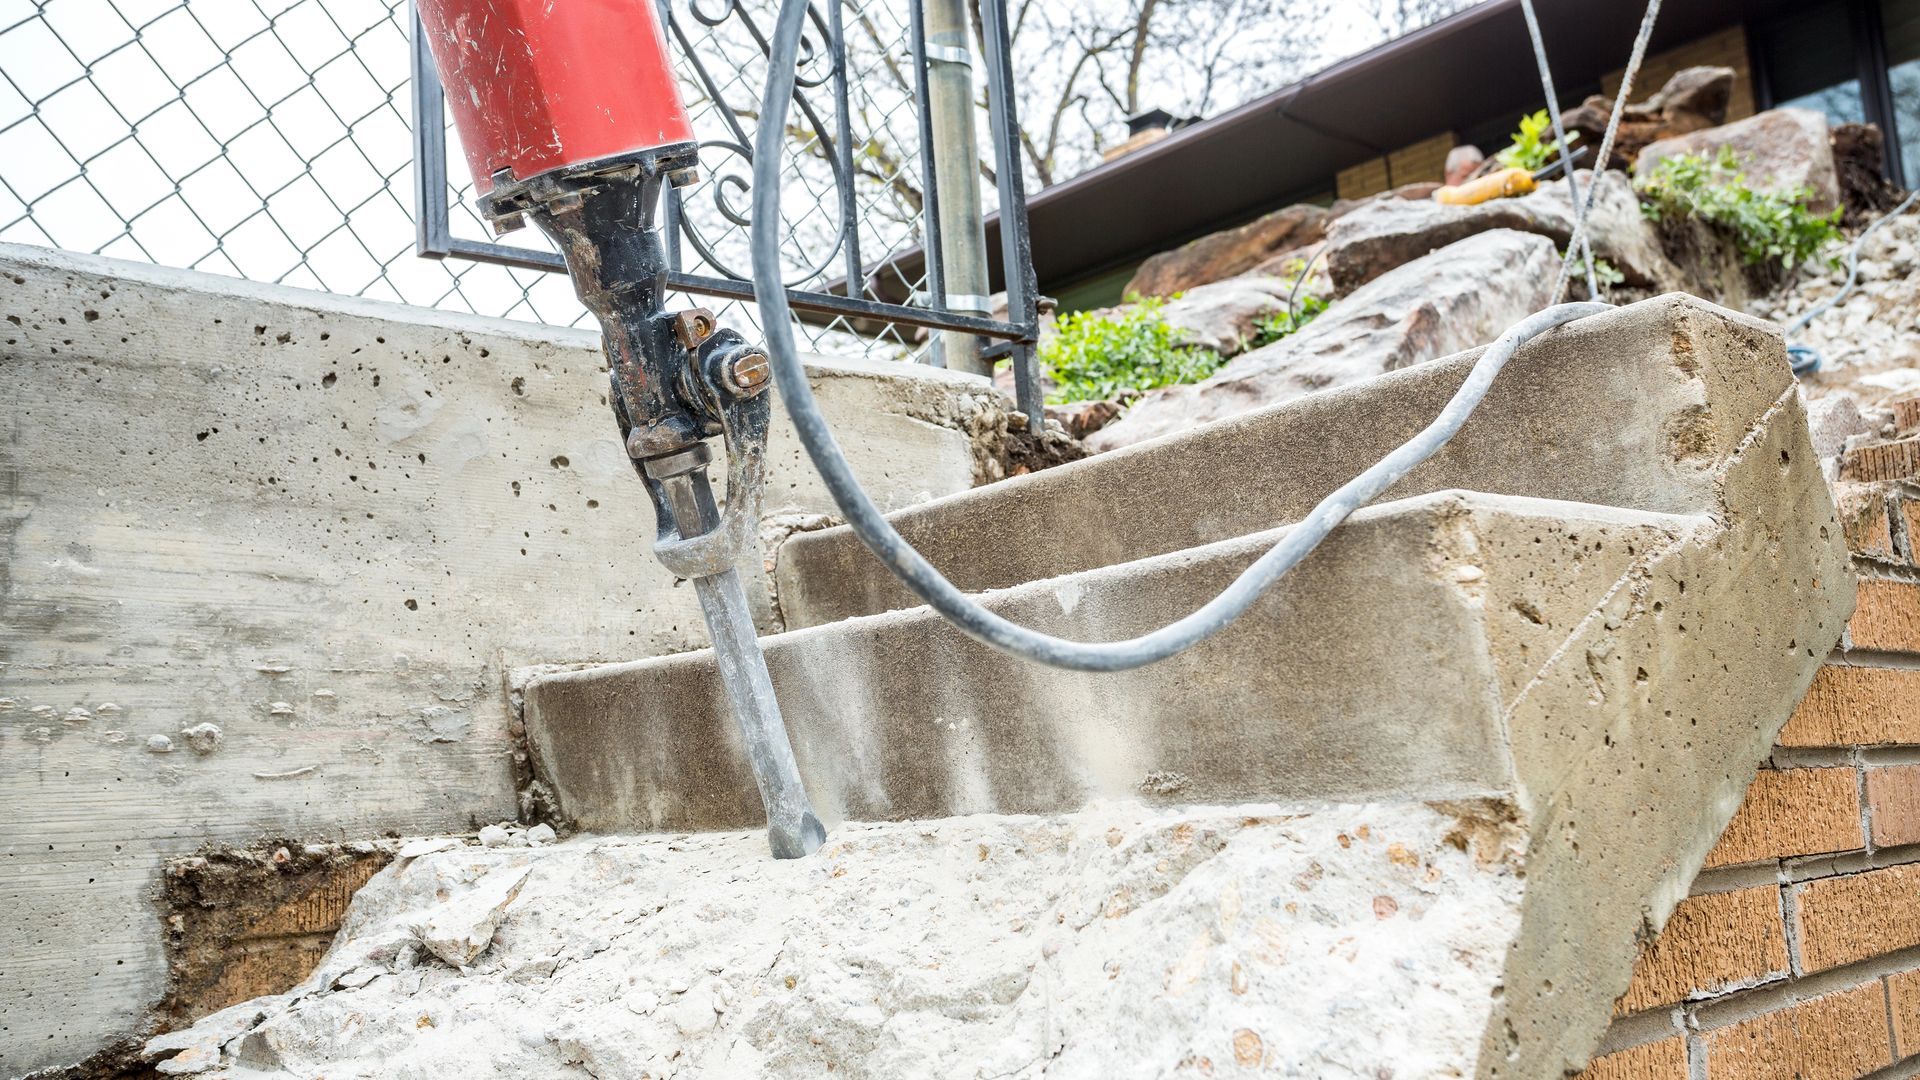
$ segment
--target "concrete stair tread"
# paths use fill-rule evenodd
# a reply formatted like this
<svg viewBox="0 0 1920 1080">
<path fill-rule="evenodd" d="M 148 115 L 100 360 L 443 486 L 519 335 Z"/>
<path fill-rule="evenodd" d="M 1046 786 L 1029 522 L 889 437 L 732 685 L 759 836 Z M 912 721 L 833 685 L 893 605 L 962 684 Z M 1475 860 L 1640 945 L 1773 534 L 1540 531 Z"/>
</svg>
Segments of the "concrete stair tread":
<svg viewBox="0 0 1920 1080">
<path fill-rule="evenodd" d="M 1475 350 L 1027 476 L 950 495 L 889 515 L 904 537 L 963 590 L 1001 588 L 1262 531 L 1301 518 L 1320 499 L 1430 422 L 1479 356 Z M 1765 337 L 1764 323 L 1675 294 L 1586 319 L 1536 339 L 1518 352 L 1460 434 L 1386 494 L 1387 499 L 1455 488 L 1678 513 L 1702 512 L 1712 507 L 1711 463 L 1745 432 L 1744 425 L 1713 425 L 1712 411 L 1755 416 L 1779 393 L 1778 380 L 1756 379 L 1760 368 L 1699 374 L 1695 338 Z M 917 604 L 845 527 L 795 535 L 778 550 L 780 613 L 789 629 Z"/>
<path fill-rule="evenodd" d="M 1665 297 L 1576 323 L 1524 347 L 1461 437 L 1372 507 L 1354 516 L 1228 630 L 1176 658 L 1132 672 L 1090 676 L 1024 664 L 970 640 L 903 593 L 844 530 L 799 535 L 778 552 L 778 601 L 789 632 L 765 638 L 768 660 L 807 783 L 823 816 L 834 821 L 936 819 L 971 813 L 1066 813 L 1117 799 L 1167 805 L 1309 802 L 1481 807 L 1472 816 L 1512 839 L 1523 886 L 1490 1010 L 1466 1022 L 1480 1047 L 1453 1066 L 1456 1075 L 1531 1077 L 1577 1072 L 1628 984 L 1638 939 L 1671 913 L 1851 611 L 1850 568 L 1777 328 L 1683 297 Z M 1328 489 L 1352 476 L 1436 412 L 1474 359 L 1448 359 L 1078 464 L 951 497 L 897 515 L 904 531 L 963 587 L 1012 620 L 1066 636 L 1107 641 L 1145 632 L 1210 598 Z M 710 661 L 694 653 L 537 677 L 524 690 L 529 751 L 560 812 L 590 831 L 638 832 L 752 828 L 761 812 Z M 1425 923 L 1408 931 L 1408 950 L 1436 940 Z"/>
<path fill-rule="evenodd" d="M 1104 676 L 1040 668 L 973 641 L 922 605 L 761 638 L 808 787 L 825 820 L 894 820 L 970 813 L 1063 811 L 1103 797 L 1215 803 L 1265 798 L 1468 797 L 1509 785 L 1497 752 L 1499 709 L 1476 686 L 1494 680 L 1504 700 L 1531 678 L 1519 656 L 1545 658 L 1640 556 L 1680 540 L 1704 518 L 1450 490 L 1363 508 L 1234 626 L 1188 653 L 1139 671 Z M 540 677 L 528 690 L 526 719 L 534 753 L 567 815 L 589 830 L 750 828 L 762 814 L 709 649 Z M 988 609 L 1046 632 L 1086 640 L 1113 640 L 1144 632 L 1190 610 L 1276 543 L 1291 526 L 978 595 Z M 1328 645 L 1353 656 L 1400 655 L 1409 662 L 1358 680 Z M 1525 636 L 1532 647 L 1495 657 L 1487 633 Z M 1568 567 L 1552 581 L 1531 571 L 1543 559 Z M 880 685 L 861 686 L 848 672 L 880 674 Z M 1493 605 L 1503 617 L 1491 629 L 1478 626 Z"/>
</svg>

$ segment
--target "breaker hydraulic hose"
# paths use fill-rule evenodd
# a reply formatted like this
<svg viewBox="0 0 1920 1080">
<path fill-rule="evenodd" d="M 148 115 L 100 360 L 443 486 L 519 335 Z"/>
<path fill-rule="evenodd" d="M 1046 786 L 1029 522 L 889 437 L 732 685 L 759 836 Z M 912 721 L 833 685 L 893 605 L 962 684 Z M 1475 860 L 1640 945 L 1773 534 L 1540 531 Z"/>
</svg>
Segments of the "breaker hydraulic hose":
<svg viewBox="0 0 1920 1080">
<path fill-rule="evenodd" d="M 1080 642 L 1048 635 L 1011 622 L 971 600 L 906 543 L 860 486 L 814 400 L 797 349 L 780 266 L 781 172 L 783 145 L 807 0 L 783 0 L 769 54 L 769 69 L 753 156 L 752 260 L 755 294 L 779 393 L 803 444 L 852 530 L 911 591 L 970 636 L 1021 658 L 1073 670 L 1120 672 L 1167 658 L 1215 634 L 1246 612 L 1265 590 L 1308 555 L 1340 523 L 1434 453 L 1459 430 L 1518 347 L 1544 331 L 1610 308 L 1600 303 L 1573 303 L 1546 308 L 1513 326 L 1488 347 L 1432 424 L 1327 497 L 1225 590 L 1192 613 L 1146 635 L 1114 642 Z"/>
</svg>

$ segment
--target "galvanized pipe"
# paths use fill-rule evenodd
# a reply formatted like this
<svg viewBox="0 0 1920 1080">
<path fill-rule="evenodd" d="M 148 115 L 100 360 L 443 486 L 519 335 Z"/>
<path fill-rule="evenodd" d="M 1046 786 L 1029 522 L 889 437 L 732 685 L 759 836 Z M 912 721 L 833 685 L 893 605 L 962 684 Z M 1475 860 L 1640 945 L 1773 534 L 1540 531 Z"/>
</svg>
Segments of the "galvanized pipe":
<svg viewBox="0 0 1920 1080">
<path fill-rule="evenodd" d="M 933 157 L 934 187 L 941 193 L 937 209 L 943 296 L 933 296 L 932 303 L 949 310 L 986 316 L 990 314 L 987 253 L 979 176 L 979 153 L 973 92 L 973 53 L 965 0 L 923 0 L 928 98 L 926 104 L 933 140 L 939 150 Z M 990 376 L 993 364 L 982 356 L 988 340 L 969 334 L 941 331 L 934 342 L 948 368 Z"/>
</svg>

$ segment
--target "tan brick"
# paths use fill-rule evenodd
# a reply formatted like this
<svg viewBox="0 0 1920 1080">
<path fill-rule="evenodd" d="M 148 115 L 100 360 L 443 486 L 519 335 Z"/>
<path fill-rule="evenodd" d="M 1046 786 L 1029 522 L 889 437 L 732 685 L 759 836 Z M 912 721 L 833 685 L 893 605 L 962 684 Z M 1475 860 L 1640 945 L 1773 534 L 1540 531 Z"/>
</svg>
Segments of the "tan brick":
<svg viewBox="0 0 1920 1080">
<path fill-rule="evenodd" d="M 1744 800 L 1704 864 L 1710 868 L 1802 855 L 1847 851 L 1863 848 L 1856 773 L 1851 767 L 1759 771 Z"/>
<path fill-rule="evenodd" d="M 1920 844 L 1920 764 L 1867 769 L 1865 783 L 1874 844 L 1878 846 L 1892 846 Z"/>
<path fill-rule="evenodd" d="M 1902 436 L 1920 433 L 1920 397 L 1905 399 L 1891 403 L 1893 418 L 1898 434 Z"/>
<path fill-rule="evenodd" d="M 1902 498 L 1898 500 L 1905 527 L 1906 545 L 1905 560 L 1914 565 L 1920 565 L 1920 499 Z"/>
<path fill-rule="evenodd" d="M 1884 560 L 1895 560 L 1896 552 L 1888 510 L 1888 497 L 1880 486 L 1844 484 L 1836 485 L 1835 493 L 1836 513 L 1841 523 L 1844 538 L 1851 552 Z"/>
<path fill-rule="evenodd" d="M 1859 447 L 1845 452 L 1841 461 L 1840 478 L 1847 481 L 1881 481 L 1920 478 L 1920 437 L 1910 437 L 1902 440 Z"/>
<path fill-rule="evenodd" d="M 1804 747 L 1905 744 L 1920 744 L 1920 671 L 1827 664 L 1819 672 L 1804 699 L 1781 732 L 1778 741 L 1781 746 Z"/>
<path fill-rule="evenodd" d="M 1884 993 L 1878 980 L 1866 985 L 1817 997 L 1707 1034 L 1707 1075 L 1710 1080 L 1853 1080 L 1891 1063 Z"/>
<path fill-rule="evenodd" d="M 1897 1053 L 1901 1059 L 1920 1053 L 1920 969 L 1889 975 L 1886 980 Z"/>
<path fill-rule="evenodd" d="M 1643 948 L 1634 965 L 1632 983 L 1615 1010 L 1621 1015 L 1684 1001 L 1695 992 L 1712 993 L 1737 985 L 1754 985 L 1771 975 L 1785 975 L 1790 967 L 1777 887 L 1766 886 L 1687 898 L 1679 903 L 1659 937 Z"/>
<path fill-rule="evenodd" d="M 1856 610 L 1848 626 L 1852 648 L 1880 651 L 1920 652 L 1920 585 L 1884 580 L 1862 580 L 1858 586 Z"/>
<path fill-rule="evenodd" d="M 1803 969 L 1810 973 L 1920 945 L 1920 863 L 1810 881 L 1793 888 L 1792 904 Z"/>
<path fill-rule="evenodd" d="M 1575 1080 L 1688 1080 L 1687 1060 L 1684 1042 L 1679 1036 L 1597 1057 Z"/>
</svg>

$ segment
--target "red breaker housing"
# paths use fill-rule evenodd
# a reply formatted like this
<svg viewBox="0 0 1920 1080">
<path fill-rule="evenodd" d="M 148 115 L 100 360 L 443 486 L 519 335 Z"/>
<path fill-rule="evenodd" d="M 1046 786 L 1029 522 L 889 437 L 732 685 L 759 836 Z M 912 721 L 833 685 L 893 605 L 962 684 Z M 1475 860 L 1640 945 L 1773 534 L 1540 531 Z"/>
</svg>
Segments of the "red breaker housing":
<svg viewBox="0 0 1920 1080">
<path fill-rule="evenodd" d="M 419 12 L 479 194 L 486 196 L 497 184 L 527 180 L 544 173 L 670 148 L 692 153 L 694 136 L 674 78 L 663 27 L 653 0 L 419 0 Z"/>
</svg>

